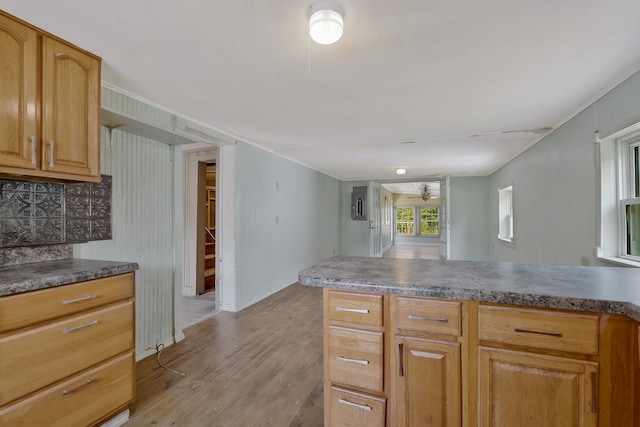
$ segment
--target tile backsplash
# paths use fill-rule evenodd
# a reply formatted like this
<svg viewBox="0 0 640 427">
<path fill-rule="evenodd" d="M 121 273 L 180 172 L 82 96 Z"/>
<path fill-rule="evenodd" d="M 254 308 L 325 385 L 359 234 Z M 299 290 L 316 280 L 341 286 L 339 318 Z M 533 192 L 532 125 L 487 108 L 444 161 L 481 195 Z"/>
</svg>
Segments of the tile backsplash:
<svg viewBox="0 0 640 427">
<path fill-rule="evenodd" d="M 111 176 L 103 175 L 100 183 L 61 183 L 25 181 L 0 179 L 0 247 L 6 247 L 83 242 L 94 240 L 104 240 L 111 239 Z"/>
</svg>

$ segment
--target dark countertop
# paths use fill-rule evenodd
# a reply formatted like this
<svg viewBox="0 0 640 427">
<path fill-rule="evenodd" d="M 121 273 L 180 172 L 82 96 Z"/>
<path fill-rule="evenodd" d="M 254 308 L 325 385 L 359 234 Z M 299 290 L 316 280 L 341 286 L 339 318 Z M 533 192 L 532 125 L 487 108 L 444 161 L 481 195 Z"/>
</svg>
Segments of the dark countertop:
<svg viewBox="0 0 640 427">
<path fill-rule="evenodd" d="M 619 267 L 599 267 L 561 266 L 509 263 L 351 257 L 334 257 L 299 272 L 299 282 L 304 285 L 351 290 L 394 293 L 408 295 L 502 303 L 526 306 L 621 314 L 640 321 L 640 269 Z"/>
<path fill-rule="evenodd" d="M 0 296 L 4 296 L 53 287 L 131 272 L 138 269 L 138 263 L 77 259 L 64 259 L 60 260 L 30 263 L 0 267 Z"/>
</svg>

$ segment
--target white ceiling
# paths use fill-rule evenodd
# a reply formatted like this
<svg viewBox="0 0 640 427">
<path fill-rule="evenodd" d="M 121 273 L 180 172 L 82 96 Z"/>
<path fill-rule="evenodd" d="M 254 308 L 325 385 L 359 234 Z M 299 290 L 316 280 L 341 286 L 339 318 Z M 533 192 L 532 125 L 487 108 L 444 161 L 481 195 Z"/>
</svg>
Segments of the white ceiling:
<svg viewBox="0 0 640 427">
<path fill-rule="evenodd" d="M 341 179 L 390 179 L 398 166 L 408 168 L 407 179 L 438 175 L 488 175 L 545 135 L 526 130 L 558 126 L 640 67 L 640 0 L 543 0 L 533 1 L 493 0 L 470 2 L 424 0 L 335 0 L 345 11 L 345 36 L 335 45 L 323 46 L 308 41 L 308 10 L 314 0 L 111 0 L 98 2 L 82 0 L 2 0 L 2 9 L 103 57 L 103 80 L 182 114 Z"/>
</svg>

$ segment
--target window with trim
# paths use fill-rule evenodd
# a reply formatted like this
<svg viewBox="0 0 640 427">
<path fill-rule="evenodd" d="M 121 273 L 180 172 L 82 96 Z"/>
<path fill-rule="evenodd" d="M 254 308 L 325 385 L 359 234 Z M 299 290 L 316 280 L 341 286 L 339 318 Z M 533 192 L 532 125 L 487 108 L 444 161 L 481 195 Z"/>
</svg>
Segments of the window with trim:
<svg viewBox="0 0 640 427">
<path fill-rule="evenodd" d="M 618 263 L 640 266 L 640 123 L 598 141 L 598 155 L 600 178 L 600 203 L 598 244 L 596 249 L 598 257 Z"/>
<path fill-rule="evenodd" d="M 420 235 L 439 235 L 439 207 L 420 207 Z"/>
<path fill-rule="evenodd" d="M 429 236 L 434 237 L 439 235 L 439 207 L 413 206 L 409 207 L 396 207 L 396 217 L 395 234 L 401 236 Z"/>
<path fill-rule="evenodd" d="M 514 226 L 513 203 L 513 186 L 507 186 L 509 187 L 499 188 L 498 191 L 499 208 L 498 210 L 499 216 L 498 239 L 510 243 L 514 243 Z"/>
<path fill-rule="evenodd" d="M 640 261 L 640 187 L 639 183 L 640 169 L 640 136 L 627 142 L 621 142 L 621 161 L 628 169 L 622 168 L 622 175 L 621 179 L 622 185 L 620 197 L 619 221 L 622 237 L 620 242 L 621 256 L 636 261 Z"/>
</svg>

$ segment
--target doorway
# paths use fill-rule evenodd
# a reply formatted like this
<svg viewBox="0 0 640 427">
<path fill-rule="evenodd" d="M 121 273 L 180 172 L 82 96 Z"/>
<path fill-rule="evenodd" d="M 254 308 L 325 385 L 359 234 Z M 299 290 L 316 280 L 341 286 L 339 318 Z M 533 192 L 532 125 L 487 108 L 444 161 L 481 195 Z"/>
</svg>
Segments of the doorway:
<svg viewBox="0 0 640 427">
<path fill-rule="evenodd" d="M 218 149 L 214 147 L 207 147 L 183 152 L 184 202 L 184 230 L 182 238 L 184 258 L 182 276 L 181 308 L 179 318 L 181 329 L 214 315 L 219 309 L 220 290 L 218 285 L 220 248 L 219 241 L 219 187 L 220 181 L 218 171 L 220 165 Z"/>
</svg>

